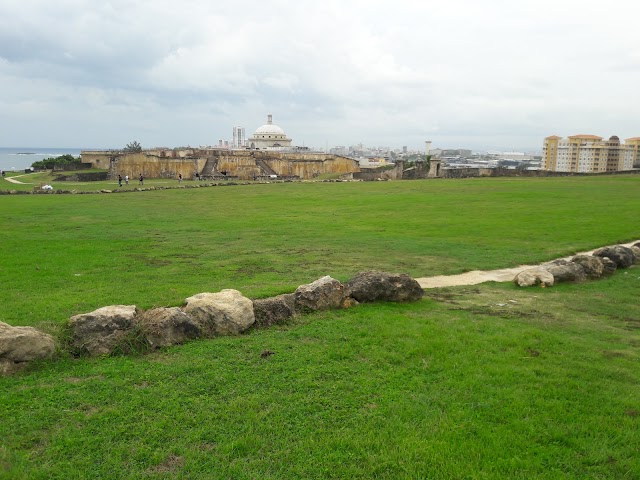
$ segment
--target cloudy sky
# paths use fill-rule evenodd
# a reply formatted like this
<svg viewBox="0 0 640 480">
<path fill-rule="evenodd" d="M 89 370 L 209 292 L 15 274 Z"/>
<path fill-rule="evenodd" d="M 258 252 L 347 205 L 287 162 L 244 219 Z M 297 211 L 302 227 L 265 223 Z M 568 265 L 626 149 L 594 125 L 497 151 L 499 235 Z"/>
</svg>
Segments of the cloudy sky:
<svg viewBox="0 0 640 480">
<path fill-rule="evenodd" d="M 421 147 L 429 138 L 436 147 L 512 150 L 539 150 L 544 136 L 585 133 L 626 138 L 640 135 L 640 53 L 639 2 L 635 0 L 415 0 L 261 0 L 216 1 L 212 0 L 0 0 L 0 146 L 118 148 L 135 139 L 145 147 L 214 145 L 220 139 L 230 139 L 233 125 L 245 126 L 248 136 L 271 114 L 296 144 L 318 147 L 358 144 Z"/>
</svg>

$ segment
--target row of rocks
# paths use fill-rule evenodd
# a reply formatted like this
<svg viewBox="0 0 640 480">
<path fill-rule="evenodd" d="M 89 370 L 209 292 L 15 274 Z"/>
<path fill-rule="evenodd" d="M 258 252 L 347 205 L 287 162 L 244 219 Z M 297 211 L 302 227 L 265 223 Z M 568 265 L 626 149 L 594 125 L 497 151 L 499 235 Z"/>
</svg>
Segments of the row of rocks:
<svg viewBox="0 0 640 480">
<path fill-rule="evenodd" d="M 216 293 L 200 293 L 186 299 L 184 307 L 159 308 L 143 311 L 132 305 L 115 305 L 100 308 L 92 312 L 71 317 L 68 323 L 69 335 L 69 351 L 74 355 L 98 356 L 127 351 L 130 347 L 143 346 L 154 349 L 183 343 L 191 339 L 240 334 L 253 326 L 266 327 L 285 322 L 297 315 L 309 312 L 352 307 L 363 302 L 386 301 L 397 302 L 416 301 L 423 297 L 424 292 L 417 281 L 408 275 L 370 271 L 362 272 L 345 284 L 328 276 L 323 277 L 312 283 L 298 287 L 294 293 L 263 299 L 252 300 L 245 297 L 237 290 L 226 289 Z M 15 372 L 34 360 L 53 357 L 55 349 L 55 343 L 52 337 L 29 327 L 13 327 L 0 322 L 0 373 L 7 374 Z"/>
<path fill-rule="evenodd" d="M 128 189 L 104 189 L 88 191 L 82 191 L 74 189 L 70 190 L 59 189 L 53 190 L 45 190 L 39 189 L 31 191 L 27 190 L 0 190 L 0 195 L 28 195 L 32 194 L 37 195 L 75 194 L 92 194 L 121 193 L 162 190 L 199 188 L 219 186 L 240 185 L 249 185 L 249 182 L 240 183 L 236 182 L 225 182 L 221 183 L 198 183 L 190 185 L 158 186 L 140 187 L 136 187 Z"/>
<path fill-rule="evenodd" d="M 635 264 L 640 264 L 640 241 L 630 247 L 619 245 L 606 247 L 595 250 L 591 255 L 576 255 L 569 260 L 563 259 L 555 260 L 520 272 L 514 279 L 515 284 L 522 287 L 538 285 L 542 287 L 552 286 L 557 283 L 566 282 L 582 282 L 588 279 L 597 279 L 611 275 L 619 268 L 628 268 Z"/>
</svg>

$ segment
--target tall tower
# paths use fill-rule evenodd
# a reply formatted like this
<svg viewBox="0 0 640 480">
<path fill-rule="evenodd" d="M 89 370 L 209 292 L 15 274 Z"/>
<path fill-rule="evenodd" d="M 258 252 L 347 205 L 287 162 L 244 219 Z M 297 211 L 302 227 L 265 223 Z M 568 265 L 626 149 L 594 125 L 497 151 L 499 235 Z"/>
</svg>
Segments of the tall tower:
<svg viewBox="0 0 640 480">
<path fill-rule="evenodd" d="M 430 155 L 432 143 L 432 141 L 425 141 L 425 147 L 427 157 L 429 155 Z"/>
<path fill-rule="evenodd" d="M 240 126 L 235 126 L 237 127 L 233 127 L 233 141 L 232 148 L 241 148 L 245 146 L 246 141 L 245 132 L 245 128 Z"/>
</svg>

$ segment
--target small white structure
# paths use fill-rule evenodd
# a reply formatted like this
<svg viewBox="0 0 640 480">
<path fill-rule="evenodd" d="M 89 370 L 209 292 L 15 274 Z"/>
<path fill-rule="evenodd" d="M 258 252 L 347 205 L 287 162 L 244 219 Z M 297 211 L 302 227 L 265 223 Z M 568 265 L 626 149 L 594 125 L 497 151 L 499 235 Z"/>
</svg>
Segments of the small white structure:
<svg viewBox="0 0 640 480">
<path fill-rule="evenodd" d="M 271 114 L 268 115 L 267 123 L 259 127 L 249 139 L 248 142 L 249 148 L 254 149 L 272 149 L 282 147 L 291 147 L 292 140 L 287 137 L 283 129 L 273 123 Z"/>
</svg>

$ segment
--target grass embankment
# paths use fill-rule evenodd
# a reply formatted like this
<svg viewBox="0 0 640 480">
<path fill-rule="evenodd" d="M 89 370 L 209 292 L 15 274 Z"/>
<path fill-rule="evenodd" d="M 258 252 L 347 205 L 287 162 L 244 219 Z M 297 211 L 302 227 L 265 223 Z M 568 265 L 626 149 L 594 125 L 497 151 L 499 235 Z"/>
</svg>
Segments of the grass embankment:
<svg viewBox="0 0 640 480">
<path fill-rule="evenodd" d="M 255 331 L 240 337 L 203 340 L 144 356 L 90 360 L 62 358 L 16 377 L 0 379 L 0 478 L 638 478 L 640 471 L 639 269 L 635 267 L 601 281 L 542 289 L 520 289 L 508 284 L 429 291 L 426 300 L 408 305 L 378 304 L 302 317 L 289 326 Z M 536 262 L 601 245 L 637 239 L 639 177 L 594 177 L 575 179 L 498 179 L 457 181 L 262 185 L 93 196 L 0 196 L 2 262 L 0 320 L 16 325 L 63 322 L 68 316 L 112 303 L 134 303 L 144 307 L 180 303 L 188 294 L 234 287 L 251 297 L 286 292 L 326 274 L 345 280 L 361 269 L 378 268 L 424 276 Z"/>
</svg>

